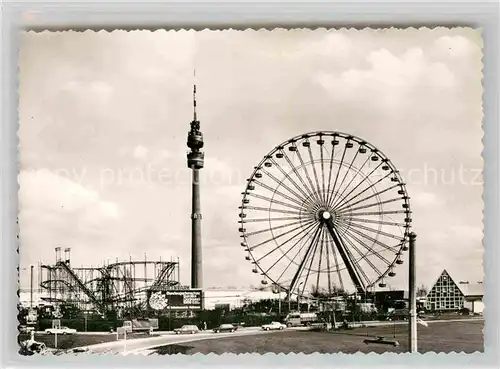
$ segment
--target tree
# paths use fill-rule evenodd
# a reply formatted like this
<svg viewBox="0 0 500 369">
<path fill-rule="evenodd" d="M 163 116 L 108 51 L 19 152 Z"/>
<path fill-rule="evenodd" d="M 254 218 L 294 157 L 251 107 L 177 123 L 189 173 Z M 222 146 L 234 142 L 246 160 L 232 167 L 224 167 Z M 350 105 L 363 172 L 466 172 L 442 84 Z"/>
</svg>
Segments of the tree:
<svg viewBox="0 0 500 369">
<path fill-rule="evenodd" d="M 418 286 L 416 293 L 417 297 L 423 297 L 427 296 L 428 292 L 427 286 L 426 288 L 423 284 L 419 287 Z"/>
</svg>

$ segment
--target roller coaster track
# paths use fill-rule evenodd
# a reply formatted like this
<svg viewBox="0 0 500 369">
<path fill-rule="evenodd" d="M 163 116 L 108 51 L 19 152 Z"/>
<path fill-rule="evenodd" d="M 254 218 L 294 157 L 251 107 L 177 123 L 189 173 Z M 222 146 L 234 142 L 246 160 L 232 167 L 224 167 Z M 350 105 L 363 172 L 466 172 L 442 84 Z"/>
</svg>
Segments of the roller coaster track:
<svg viewBox="0 0 500 369">
<path fill-rule="evenodd" d="M 159 287 L 166 278 L 168 280 L 175 268 L 175 264 L 171 263 L 167 263 L 169 264 L 164 265 L 151 287 L 151 289 L 154 289 Z"/>
<path fill-rule="evenodd" d="M 96 312 L 103 314 L 115 304 L 138 301 L 144 298 L 151 289 L 174 288 L 180 284 L 173 278 L 178 263 L 162 261 L 136 261 L 119 262 L 96 268 L 88 267 L 73 268 L 66 261 L 59 261 L 54 265 L 41 265 L 41 268 L 48 269 L 48 279 L 39 282 L 41 287 L 48 290 L 57 291 L 58 286 L 64 286 L 62 292 L 78 293 L 80 303 L 91 304 Z M 123 267 L 136 265 L 154 265 L 156 276 L 152 275 L 149 279 L 145 276 L 136 277 L 129 268 Z M 49 300 L 61 302 L 67 300 L 59 299 L 48 297 Z M 143 283 L 146 286 L 136 286 L 136 282 Z M 146 294 L 140 298 L 138 294 Z M 63 274 L 57 274 L 57 270 Z"/>
<path fill-rule="evenodd" d="M 98 313 L 104 313 L 104 309 L 101 302 L 95 295 L 76 274 L 64 261 L 60 261 L 56 263 L 56 268 L 58 267 L 64 270 L 73 280 L 78 286 L 89 298 L 94 305 Z"/>
</svg>

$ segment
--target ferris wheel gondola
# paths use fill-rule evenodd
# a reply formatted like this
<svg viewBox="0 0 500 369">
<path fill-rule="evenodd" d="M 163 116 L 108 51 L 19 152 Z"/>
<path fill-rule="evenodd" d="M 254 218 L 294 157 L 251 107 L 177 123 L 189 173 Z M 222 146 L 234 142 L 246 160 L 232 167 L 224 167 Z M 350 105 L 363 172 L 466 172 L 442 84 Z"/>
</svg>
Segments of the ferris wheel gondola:
<svg viewBox="0 0 500 369">
<path fill-rule="evenodd" d="M 370 143 L 357 137 L 339 132 L 324 131 L 309 133 L 292 138 L 272 149 L 254 169 L 243 192 L 239 215 L 239 230 L 247 260 L 252 262 L 253 272 L 264 276 L 264 281 L 294 294 L 304 295 L 306 291 L 321 290 L 331 293 L 334 289 L 362 293 L 377 286 L 385 288 L 387 279 L 396 276 L 395 267 L 403 263 L 402 256 L 407 247 L 411 223 L 410 199 L 401 176 L 388 157 Z"/>
</svg>

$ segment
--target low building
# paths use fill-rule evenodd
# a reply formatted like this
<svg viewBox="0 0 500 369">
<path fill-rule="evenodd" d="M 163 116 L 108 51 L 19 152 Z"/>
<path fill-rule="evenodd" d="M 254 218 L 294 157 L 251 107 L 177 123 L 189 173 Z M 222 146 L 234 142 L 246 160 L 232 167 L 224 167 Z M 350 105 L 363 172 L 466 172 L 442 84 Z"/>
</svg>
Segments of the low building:
<svg viewBox="0 0 500 369">
<path fill-rule="evenodd" d="M 464 308 L 467 308 L 470 312 L 482 314 L 484 309 L 484 304 L 483 300 L 484 294 L 484 288 L 482 283 L 472 283 L 474 284 L 468 283 L 463 283 L 459 284 L 459 288 L 460 288 L 464 295 Z"/>
<path fill-rule="evenodd" d="M 228 289 L 206 289 L 204 292 L 204 305 L 205 309 L 209 310 L 217 308 L 219 306 L 223 305 L 231 310 L 235 308 L 241 308 L 245 303 L 255 302 L 268 299 L 279 299 L 280 294 L 276 294 L 271 291 L 264 291 L 248 289 L 236 289 L 232 290 Z M 284 299 L 286 294 L 281 292 L 281 298 Z"/>
<path fill-rule="evenodd" d="M 426 309 L 433 311 L 457 311 L 466 308 L 475 313 L 482 313 L 484 306 L 482 301 L 484 293 L 482 282 L 474 283 L 470 283 L 466 281 L 455 282 L 446 270 L 443 271 L 427 295 L 425 305 Z"/>
</svg>

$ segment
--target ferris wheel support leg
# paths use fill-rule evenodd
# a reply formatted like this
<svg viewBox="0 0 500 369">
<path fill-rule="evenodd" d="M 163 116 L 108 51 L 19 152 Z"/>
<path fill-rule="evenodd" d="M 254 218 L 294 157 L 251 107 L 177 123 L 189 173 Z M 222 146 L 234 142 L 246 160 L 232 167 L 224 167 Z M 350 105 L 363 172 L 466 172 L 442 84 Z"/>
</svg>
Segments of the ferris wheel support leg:
<svg viewBox="0 0 500 369">
<path fill-rule="evenodd" d="M 305 256 L 302 260 L 291 282 L 289 290 L 289 301 L 291 300 L 291 296 L 296 287 L 297 287 L 299 279 L 303 271 L 307 261 L 311 255 L 311 253 L 314 249 L 314 247 L 320 233 L 321 227 L 320 225 L 316 230 L 313 236 L 310 244 L 306 252 Z M 300 293 L 297 289 L 298 297 L 298 305 L 299 303 Z M 301 284 L 303 283 L 302 281 Z"/>
<path fill-rule="evenodd" d="M 409 304 L 410 302 L 409 311 L 409 344 L 410 352 L 414 353 L 418 352 L 417 341 L 417 317 L 416 294 L 416 252 L 415 248 L 416 240 L 416 234 L 412 232 L 409 236 Z"/>
<path fill-rule="evenodd" d="M 329 232 L 339 253 L 356 288 L 356 292 L 364 293 L 366 289 L 363 284 L 360 277 L 355 269 L 352 264 L 347 254 L 345 246 L 342 241 L 333 225 L 331 217 L 327 217 L 324 221 Z"/>
</svg>

